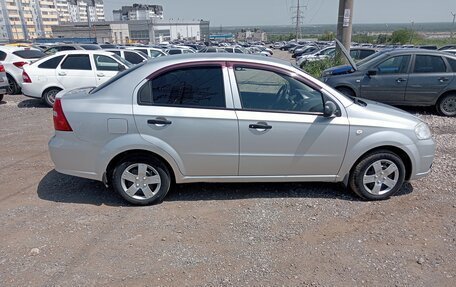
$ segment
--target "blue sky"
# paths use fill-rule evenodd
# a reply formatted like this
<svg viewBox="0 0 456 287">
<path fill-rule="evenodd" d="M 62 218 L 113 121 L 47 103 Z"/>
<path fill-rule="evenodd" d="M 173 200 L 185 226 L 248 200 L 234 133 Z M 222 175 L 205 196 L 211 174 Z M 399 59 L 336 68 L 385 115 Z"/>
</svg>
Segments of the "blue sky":
<svg viewBox="0 0 456 287">
<path fill-rule="evenodd" d="M 297 0 L 176 0 L 104 0 L 105 6 L 105 13 L 108 20 L 112 19 L 112 10 L 134 3 L 163 5 L 165 19 L 183 19 L 187 20 L 200 19 L 209 20 L 212 27 L 221 25 L 228 26 L 271 25 L 284 25 L 291 24 L 292 13 L 290 7 L 296 5 Z M 387 23 L 434 22 L 451 22 L 452 18 L 450 12 L 456 12 L 456 0 L 435 0 L 431 1 L 419 0 L 354 0 L 354 23 Z M 301 4 L 308 7 L 304 11 L 304 24 L 332 24 L 336 23 L 339 0 L 301 0 Z"/>
</svg>

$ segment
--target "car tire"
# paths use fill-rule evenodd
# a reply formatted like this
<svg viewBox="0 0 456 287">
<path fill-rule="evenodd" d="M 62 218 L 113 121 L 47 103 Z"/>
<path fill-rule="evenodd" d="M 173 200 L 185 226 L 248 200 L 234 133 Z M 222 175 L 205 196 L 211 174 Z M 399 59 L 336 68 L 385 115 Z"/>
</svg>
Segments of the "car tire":
<svg viewBox="0 0 456 287">
<path fill-rule="evenodd" d="M 42 99 L 46 105 L 50 106 L 48 107 L 53 107 L 55 100 L 55 96 L 63 89 L 57 88 L 50 88 L 46 90 L 43 92 Z"/>
<path fill-rule="evenodd" d="M 8 75 L 7 74 L 8 83 L 9 81 L 9 86 L 7 90 L 9 95 L 16 95 L 21 93 L 21 89 L 17 82 L 16 82 L 12 76 Z"/>
<path fill-rule="evenodd" d="M 352 97 L 356 97 L 356 95 L 354 91 L 350 88 L 346 87 L 340 87 L 336 88 L 336 90 L 345 95 Z"/>
<path fill-rule="evenodd" d="M 456 116 L 456 94 L 447 94 L 439 99 L 436 106 L 437 110 L 440 115 L 447 116 L 451 117 Z"/>
<path fill-rule="evenodd" d="M 350 175 L 349 182 L 349 186 L 352 191 L 362 198 L 368 200 L 384 200 L 395 194 L 403 185 L 405 177 L 405 167 L 401 158 L 394 153 L 387 150 L 380 150 L 369 154 L 362 158 L 355 166 Z"/>
<path fill-rule="evenodd" d="M 118 163 L 113 172 L 112 177 L 112 184 L 114 189 L 128 202 L 135 205 L 149 205 L 159 203 L 161 203 L 168 192 L 170 188 L 171 182 L 170 174 L 165 165 L 158 160 L 148 157 L 137 157 L 126 158 Z"/>
<path fill-rule="evenodd" d="M 3 100 L 4 96 L 3 94 L 0 94 L 0 102 Z"/>
</svg>

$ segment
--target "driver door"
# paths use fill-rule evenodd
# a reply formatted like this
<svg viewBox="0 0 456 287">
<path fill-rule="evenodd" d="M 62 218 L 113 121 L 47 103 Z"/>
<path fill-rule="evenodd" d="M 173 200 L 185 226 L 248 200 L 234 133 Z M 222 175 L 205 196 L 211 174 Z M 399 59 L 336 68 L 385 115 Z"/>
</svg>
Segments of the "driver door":
<svg viewBox="0 0 456 287">
<path fill-rule="evenodd" d="M 306 83 L 290 73 L 246 64 L 239 64 L 230 69 L 230 78 L 236 80 L 232 84 L 233 95 L 238 106 L 236 112 L 239 121 L 240 151 L 239 176 L 304 176 L 331 179 L 338 173 L 344 154 L 348 137 L 349 126 L 346 117 L 327 118 L 323 117 L 323 95 L 319 88 Z"/>
</svg>

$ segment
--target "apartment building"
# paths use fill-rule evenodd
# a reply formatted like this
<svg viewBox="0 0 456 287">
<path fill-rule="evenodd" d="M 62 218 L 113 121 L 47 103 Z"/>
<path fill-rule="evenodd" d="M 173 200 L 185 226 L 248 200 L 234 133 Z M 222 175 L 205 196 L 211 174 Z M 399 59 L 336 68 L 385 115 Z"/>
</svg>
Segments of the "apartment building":
<svg viewBox="0 0 456 287">
<path fill-rule="evenodd" d="M 155 18 L 163 19 L 163 7 L 160 5 L 150 5 L 138 4 L 134 4 L 131 6 L 122 6 L 122 8 L 118 10 L 113 10 L 113 17 L 114 21 L 119 21 L 140 20 L 151 20 Z"/>
<path fill-rule="evenodd" d="M 51 27 L 71 22 L 87 22 L 89 18 L 91 22 L 105 21 L 103 0 L 0 0 L 0 41 L 8 41 L 29 40 L 37 38 L 47 38 L 53 36 Z"/>
</svg>

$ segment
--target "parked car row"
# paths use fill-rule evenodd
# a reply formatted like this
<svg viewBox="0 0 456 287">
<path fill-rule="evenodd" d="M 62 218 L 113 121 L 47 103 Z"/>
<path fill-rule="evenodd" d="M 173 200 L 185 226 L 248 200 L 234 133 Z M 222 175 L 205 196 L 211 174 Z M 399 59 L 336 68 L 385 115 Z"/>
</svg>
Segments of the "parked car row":
<svg viewBox="0 0 456 287">
<path fill-rule="evenodd" d="M 446 116 L 456 116 L 456 56 L 445 52 L 420 49 L 384 49 L 357 63 L 349 57 L 351 65 L 334 67 L 323 71 L 322 80 L 328 85 L 353 98 L 358 97 L 393 105 L 420 106 L 434 106 L 439 114 Z"/>
</svg>

